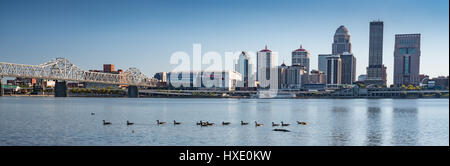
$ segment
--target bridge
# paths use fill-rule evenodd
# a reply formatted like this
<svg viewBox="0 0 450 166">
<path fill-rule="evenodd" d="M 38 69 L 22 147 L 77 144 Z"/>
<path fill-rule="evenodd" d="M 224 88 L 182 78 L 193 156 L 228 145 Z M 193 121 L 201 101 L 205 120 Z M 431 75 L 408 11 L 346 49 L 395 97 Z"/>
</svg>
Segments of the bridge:
<svg viewBox="0 0 450 166">
<path fill-rule="evenodd" d="M 155 80 L 146 76 L 136 68 L 130 68 L 122 73 L 118 74 L 86 71 L 82 70 L 65 58 L 58 58 L 39 65 L 33 65 L 17 64 L 0 62 L 0 78 L 5 77 L 9 77 L 32 78 L 41 79 L 56 80 L 55 91 L 55 97 L 67 97 L 67 90 L 66 81 L 71 81 L 106 84 L 119 85 L 128 85 L 128 97 L 138 97 L 138 87 L 154 87 L 156 84 Z"/>
</svg>

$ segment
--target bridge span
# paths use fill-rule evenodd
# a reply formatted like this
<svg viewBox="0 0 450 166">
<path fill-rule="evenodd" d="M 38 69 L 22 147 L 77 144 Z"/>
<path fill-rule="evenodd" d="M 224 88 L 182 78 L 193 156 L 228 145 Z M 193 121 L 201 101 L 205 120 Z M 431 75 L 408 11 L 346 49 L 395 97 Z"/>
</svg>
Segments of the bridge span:
<svg viewBox="0 0 450 166">
<path fill-rule="evenodd" d="M 39 65 L 33 65 L 19 64 L 0 62 L 0 78 L 5 77 L 9 77 L 32 78 L 41 79 L 56 80 L 57 82 L 55 86 L 55 97 L 67 97 L 67 92 L 66 81 L 73 81 L 104 84 L 123 85 L 128 85 L 129 97 L 138 97 L 138 86 L 143 87 L 153 87 L 156 85 L 156 81 L 152 78 L 147 77 L 136 68 L 130 68 L 122 73 L 118 74 L 95 72 L 85 71 L 79 68 L 68 60 L 64 58 L 58 58 Z M 0 89 L 0 95 L 2 95 L 4 90 Z"/>
</svg>

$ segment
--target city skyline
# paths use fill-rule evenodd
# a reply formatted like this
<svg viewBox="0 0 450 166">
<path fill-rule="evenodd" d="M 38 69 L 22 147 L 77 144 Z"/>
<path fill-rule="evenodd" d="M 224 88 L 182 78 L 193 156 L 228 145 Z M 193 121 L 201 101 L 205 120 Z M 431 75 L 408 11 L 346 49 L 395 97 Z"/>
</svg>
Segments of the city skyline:
<svg viewBox="0 0 450 166">
<path fill-rule="evenodd" d="M 56 57 L 66 57 L 84 69 L 98 69 L 103 64 L 115 64 L 117 68 L 137 67 L 149 76 L 162 71 L 169 71 L 177 65 L 170 65 L 169 60 L 171 54 L 177 51 L 183 51 L 192 54 L 192 43 L 202 43 L 202 53 L 216 51 L 222 54 L 226 52 L 259 51 L 267 44 L 271 50 L 279 53 L 278 61 L 274 65 L 279 66 L 283 61 L 287 64 L 291 64 L 291 52 L 301 44 L 310 54 L 311 70 L 318 69 L 317 63 L 318 55 L 331 53 L 334 31 L 341 25 L 347 27 L 351 35 L 352 51 L 357 59 L 357 75 L 365 74 L 369 56 L 369 22 L 378 19 L 384 22 L 383 62 L 387 67 L 388 84 L 393 84 L 394 34 L 420 33 L 422 37 L 421 42 L 421 60 L 420 73 L 435 77 L 448 74 L 448 1 L 441 1 L 431 4 L 424 1 L 417 1 L 403 5 L 404 1 L 400 1 L 369 5 L 370 2 L 345 1 L 342 5 L 332 1 L 326 1 L 316 4 L 311 1 L 295 2 L 289 1 L 273 4 L 267 1 L 256 3 L 245 2 L 240 3 L 219 1 L 212 3 L 201 1 L 190 3 L 180 2 L 169 11 L 181 10 L 172 14 L 162 10 L 170 8 L 166 2 L 150 3 L 136 2 L 121 6 L 125 2 L 113 1 L 107 3 L 103 1 L 90 2 L 82 1 L 62 4 L 50 1 L 46 4 L 35 4 L 31 2 L 24 4 L 11 2 L 0 2 L 0 28 L 0 61 L 27 64 L 40 64 Z M 342 12 L 340 16 L 329 15 L 330 11 L 321 13 L 315 9 L 323 8 L 325 12 L 332 6 L 354 8 L 359 11 L 372 7 L 373 11 L 364 12 L 359 16 L 353 16 L 349 20 L 350 11 Z M 272 15 L 254 9 L 255 6 L 261 8 L 270 6 L 275 10 Z M 405 7 L 416 11 L 404 11 L 402 16 L 396 9 L 401 4 Z M 304 5 L 303 12 L 292 10 L 299 4 Z M 233 19 L 237 15 L 242 16 L 242 20 Z M 105 4 L 109 9 L 101 8 Z M 184 12 L 189 12 L 184 16 L 180 14 Z M 209 25 L 205 29 L 200 25 Z M 190 11 L 197 7 L 198 11 Z M 27 28 L 32 24 L 34 28 Z M 243 11 L 238 9 L 248 9 Z"/>
</svg>

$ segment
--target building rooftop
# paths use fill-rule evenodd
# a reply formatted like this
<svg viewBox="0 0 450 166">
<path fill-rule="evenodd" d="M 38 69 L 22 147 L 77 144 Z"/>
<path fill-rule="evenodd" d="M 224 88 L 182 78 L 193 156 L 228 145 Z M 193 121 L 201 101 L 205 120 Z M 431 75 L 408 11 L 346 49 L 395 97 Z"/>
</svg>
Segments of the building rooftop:
<svg viewBox="0 0 450 166">
<path fill-rule="evenodd" d="M 261 52 L 273 52 L 269 49 L 268 48 L 266 44 L 265 49 L 258 51 Z"/>
</svg>

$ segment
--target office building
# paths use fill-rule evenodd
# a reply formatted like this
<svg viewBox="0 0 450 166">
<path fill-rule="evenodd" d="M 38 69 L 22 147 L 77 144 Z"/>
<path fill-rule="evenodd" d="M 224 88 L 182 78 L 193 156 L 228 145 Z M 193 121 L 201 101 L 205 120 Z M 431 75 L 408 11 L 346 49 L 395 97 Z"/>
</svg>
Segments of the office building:
<svg viewBox="0 0 450 166">
<path fill-rule="evenodd" d="M 256 78 L 261 88 L 270 88 L 269 86 L 271 82 L 272 81 L 277 79 L 271 79 L 271 72 L 274 68 L 276 70 L 275 66 L 276 58 L 275 60 L 276 56 L 275 53 L 268 49 L 266 44 L 265 49 L 258 51 L 257 54 L 257 78 Z"/>
<path fill-rule="evenodd" d="M 292 64 L 293 66 L 296 65 L 304 66 L 306 70 L 307 73 L 309 73 L 310 65 L 310 54 L 306 49 L 302 48 L 302 45 L 300 45 L 300 48 L 293 51 L 292 52 Z"/>
<path fill-rule="evenodd" d="M 341 83 L 342 63 L 339 55 L 334 55 L 327 57 L 327 84 L 336 85 L 341 84 Z"/>
<path fill-rule="evenodd" d="M 315 70 L 311 70 L 311 71 L 308 78 L 309 78 L 309 84 L 326 84 L 326 75 L 323 71 Z"/>
<path fill-rule="evenodd" d="M 387 81 L 386 68 L 383 64 L 383 33 L 384 23 L 381 21 L 372 21 L 374 22 L 370 22 L 369 45 L 369 65 L 367 68 L 367 76 L 366 81 L 365 79 L 366 84 L 373 84 L 383 86 L 384 84 L 385 86 Z"/>
<path fill-rule="evenodd" d="M 341 83 L 344 84 L 352 84 L 355 82 L 356 76 L 356 59 L 353 55 L 352 53 L 344 52 L 344 53 L 340 55 L 341 60 L 342 64 Z"/>
<path fill-rule="evenodd" d="M 347 52 L 351 53 L 352 51 L 351 49 L 350 34 L 348 30 L 345 26 L 341 25 L 336 31 L 334 37 L 333 43 L 332 46 L 332 53 L 333 55 L 337 55 Z"/>
<path fill-rule="evenodd" d="M 421 53 L 420 48 L 420 34 L 396 34 L 395 37 L 394 60 L 394 85 L 398 87 L 404 85 L 419 85 L 420 57 Z"/>
<path fill-rule="evenodd" d="M 242 51 L 242 52 L 239 56 L 237 63 L 235 66 L 235 71 L 239 72 L 242 76 L 242 87 L 254 87 L 254 79 L 252 78 L 253 74 L 253 64 L 251 64 L 250 56 L 249 56 L 247 52 Z"/>
</svg>

